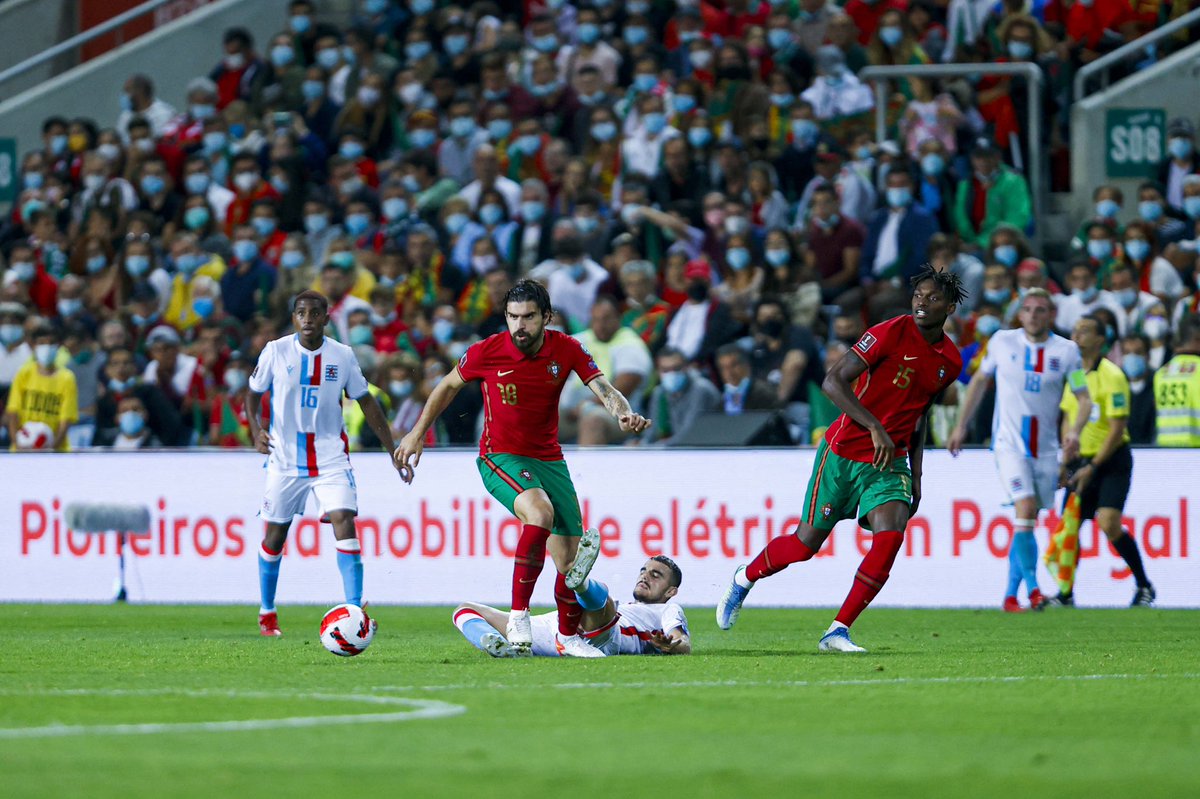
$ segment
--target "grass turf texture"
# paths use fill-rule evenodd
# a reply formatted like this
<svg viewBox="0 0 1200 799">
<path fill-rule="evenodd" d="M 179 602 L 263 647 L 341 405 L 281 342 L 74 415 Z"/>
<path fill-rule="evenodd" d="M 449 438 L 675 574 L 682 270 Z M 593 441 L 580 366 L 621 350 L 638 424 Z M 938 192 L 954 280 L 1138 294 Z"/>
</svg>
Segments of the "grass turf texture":
<svg viewBox="0 0 1200 799">
<path fill-rule="evenodd" d="M 282 608 L 283 639 L 260 639 L 253 609 L 231 607 L 5 606 L 7 637 L 0 666 L 0 769 L 5 797 L 417 796 L 477 796 L 886 797 L 1173 797 L 1196 795 L 1200 696 L 1196 647 L 1200 611 L 1068 610 L 1013 617 L 994 611 L 870 610 L 854 629 L 868 655 L 818 655 L 815 645 L 832 611 L 748 609 L 731 632 L 717 631 L 709 607 L 690 611 L 695 656 L 670 658 L 622 657 L 599 661 L 493 660 L 470 647 L 450 623 L 448 608 L 374 607 L 381 628 L 371 649 L 359 658 L 339 659 L 321 648 L 316 633 L 321 607 Z M 20 737 L 13 728 L 200 722 L 405 712 L 410 706 L 315 699 L 311 694 L 434 700 L 466 709 L 454 716 L 301 728 Z"/>
</svg>

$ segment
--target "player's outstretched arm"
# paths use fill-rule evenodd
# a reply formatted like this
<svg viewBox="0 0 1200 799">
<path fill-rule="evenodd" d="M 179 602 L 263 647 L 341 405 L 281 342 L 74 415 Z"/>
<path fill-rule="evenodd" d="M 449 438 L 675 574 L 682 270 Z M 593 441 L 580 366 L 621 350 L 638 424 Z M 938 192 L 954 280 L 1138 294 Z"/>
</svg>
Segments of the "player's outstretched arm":
<svg viewBox="0 0 1200 799">
<path fill-rule="evenodd" d="M 249 391 L 246 402 L 248 424 L 250 429 L 252 445 L 260 454 L 270 454 L 270 448 L 269 433 L 263 428 L 260 417 L 263 394 Z"/>
<path fill-rule="evenodd" d="M 971 380 L 967 388 L 963 405 L 956 424 L 946 443 L 946 448 L 953 456 L 957 456 L 962 449 L 966 436 L 966 430 L 979 406 L 986 391 L 994 378 L 978 370 Z"/>
<path fill-rule="evenodd" d="M 450 403 L 465 384 L 456 366 L 438 384 L 428 398 L 415 425 L 403 438 L 393 453 L 394 464 L 405 483 L 411 483 L 415 476 L 415 469 L 419 462 L 424 446 L 424 438 L 429 429 Z"/>
<path fill-rule="evenodd" d="M 608 411 L 617 420 L 621 431 L 639 433 L 650 427 L 651 420 L 634 413 L 626 397 L 610 383 L 606 377 L 601 374 L 589 382 L 588 386 Z"/>
<path fill-rule="evenodd" d="M 824 392 L 841 411 L 870 432 L 875 449 L 873 463 L 876 468 L 882 471 L 888 471 L 895 456 L 895 445 L 880 422 L 860 401 L 853 389 L 853 384 L 867 369 L 867 363 L 851 350 L 844 354 L 828 372 L 822 386 Z"/>
<path fill-rule="evenodd" d="M 676 655 L 685 655 L 691 653 L 690 637 L 679 627 L 667 633 L 654 632 L 651 636 L 649 643 L 661 654 Z"/>
</svg>

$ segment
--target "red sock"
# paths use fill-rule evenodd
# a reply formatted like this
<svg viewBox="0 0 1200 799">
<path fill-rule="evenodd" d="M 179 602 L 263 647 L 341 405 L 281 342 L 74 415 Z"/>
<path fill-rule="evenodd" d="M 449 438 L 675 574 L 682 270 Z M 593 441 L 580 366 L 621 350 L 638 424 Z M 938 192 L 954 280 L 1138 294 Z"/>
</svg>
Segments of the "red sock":
<svg viewBox="0 0 1200 799">
<path fill-rule="evenodd" d="M 835 620 L 850 627 L 860 614 L 878 594 L 887 580 L 892 566 L 903 542 L 903 533 L 895 531 L 880 531 L 873 535 L 872 543 L 857 572 L 850 591 Z"/>
<path fill-rule="evenodd" d="M 550 534 L 550 530 L 533 525 L 526 524 L 518 541 L 514 561 L 512 588 L 512 610 L 527 610 L 539 575 L 543 567 L 546 553 L 545 546 Z"/>
<path fill-rule="evenodd" d="M 812 558 L 817 553 L 801 541 L 796 534 L 774 538 L 746 568 L 745 575 L 749 580 L 754 581 L 775 574 L 795 562 L 805 561 Z"/>
<path fill-rule="evenodd" d="M 558 574 L 555 583 L 555 597 L 558 613 L 558 622 L 560 635 L 569 636 L 577 634 L 583 610 L 576 599 L 575 593 L 568 588 L 563 574 Z"/>
</svg>

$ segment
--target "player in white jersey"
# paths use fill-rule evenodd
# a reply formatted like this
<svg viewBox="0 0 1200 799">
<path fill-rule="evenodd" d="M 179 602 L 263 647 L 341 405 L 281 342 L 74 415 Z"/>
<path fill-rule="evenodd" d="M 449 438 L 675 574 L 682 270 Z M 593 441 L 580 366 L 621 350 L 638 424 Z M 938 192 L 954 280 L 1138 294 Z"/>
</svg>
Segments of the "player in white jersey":
<svg viewBox="0 0 1200 799">
<path fill-rule="evenodd" d="M 366 420 L 389 454 L 395 447 L 385 415 L 370 392 L 352 348 L 323 336 L 329 313 L 326 297 L 314 291 L 304 291 L 294 299 L 292 318 L 296 333 L 267 343 L 249 380 L 248 420 L 257 451 L 268 455 L 266 488 L 259 515 L 266 523 L 258 560 L 261 601 L 259 617 L 260 633 L 265 636 L 281 636 L 274 604 L 282 551 L 294 516 L 303 513 L 310 493 L 316 498 L 322 520 L 331 522 L 336 537 L 337 560 L 347 603 L 362 606 L 363 570 L 354 519 L 357 513 L 357 499 L 342 411 L 343 393 L 358 402 Z M 270 391 L 270 427 L 264 430 L 259 415 L 262 395 Z"/>
<path fill-rule="evenodd" d="M 1077 397 L 1081 408 L 1079 423 L 1069 429 L 1062 443 L 1064 462 L 1078 455 L 1079 435 L 1092 407 L 1078 345 L 1052 332 L 1055 307 L 1050 294 L 1042 289 L 1030 289 L 1022 299 L 1018 314 L 1021 328 L 996 332 L 988 342 L 986 354 L 969 385 L 957 424 L 947 441 L 947 448 L 955 457 L 961 451 L 968 426 L 989 385 L 995 381 L 996 397 L 992 429 L 992 445 L 1000 478 L 1015 508 L 1014 533 L 1009 553 L 1009 574 L 1003 609 L 1014 613 L 1022 610 L 1016 595 L 1022 580 L 1026 583 L 1031 609 L 1039 610 L 1047 603 L 1036 582 L 1037 546 L 1033 534 L 1039 511 L 1052 505 L 1059 477 L 1058 436 L 1059 405 L 1066 384 Z"/>
<path fill-rule="evenodd" d="M 581 633 L 595 647 L 606 655 L 690 654 L 691 646 L 687 623 L 682 607 L 670 600 L 676 596 L 682 577 L 681 570 L 670 558 L 661 555 L 650 558 L 641 569 L 633 592 L 634 602 L 624 603 L 611 599 L 606 586 L 590 578 L 575 594 L 584 611 L 580 626 Z M 506 628 L 508 613 L 483 604 L 465 603 L 454 610 L 454 624 L 475 647 L 495 657 L 516 657 L 517 653 L 499 631 Z M 556 638 L 557 611 L 532 617 L 533 655 L 555 657 L 561 654 Z"/>
</svg>

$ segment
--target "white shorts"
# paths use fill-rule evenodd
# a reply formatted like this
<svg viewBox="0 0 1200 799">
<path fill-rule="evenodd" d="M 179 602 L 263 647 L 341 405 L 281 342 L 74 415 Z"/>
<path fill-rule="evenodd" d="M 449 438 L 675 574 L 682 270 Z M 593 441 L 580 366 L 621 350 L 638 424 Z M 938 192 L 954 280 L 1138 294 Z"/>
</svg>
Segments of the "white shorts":
<svg viewBox="0 0 1200 799">
<path fill-rule="evenodd" d="M 1052 508 L 1058 484 L 1059 466 L 1056 455 L 1033 458 L 1007 451 L 996 451 L 995 455 L 998 471 L 1004 488 L 1013 502 L 1033 497 L 1037 500 L 1041 509 Z"/>
<path fill-rule="evenodd" d="M 531 616 L 532 650 L 533 656 L 548 657 L 559 657 L 556 641 L 558 630 L 558 611 Z M 588 642 L 608 656 L 619 655 L 620 634 L 616 625 L 611 625 L 606 631 L 595 637 L 588 637 Z"/>
<path fill-rule="evenodd" d="M 268 522 L 288 525 L 296 515 L 304 514 L 310 491 L 316 499 L 319 512 L 323 517 L 331 511 L 346 510 L 357 513 L 356 485 L 351 469 L 331 472 L 314 477 L 289 475 L 268 471 L 263 501 L 258 516 Z"/>
</svg>

